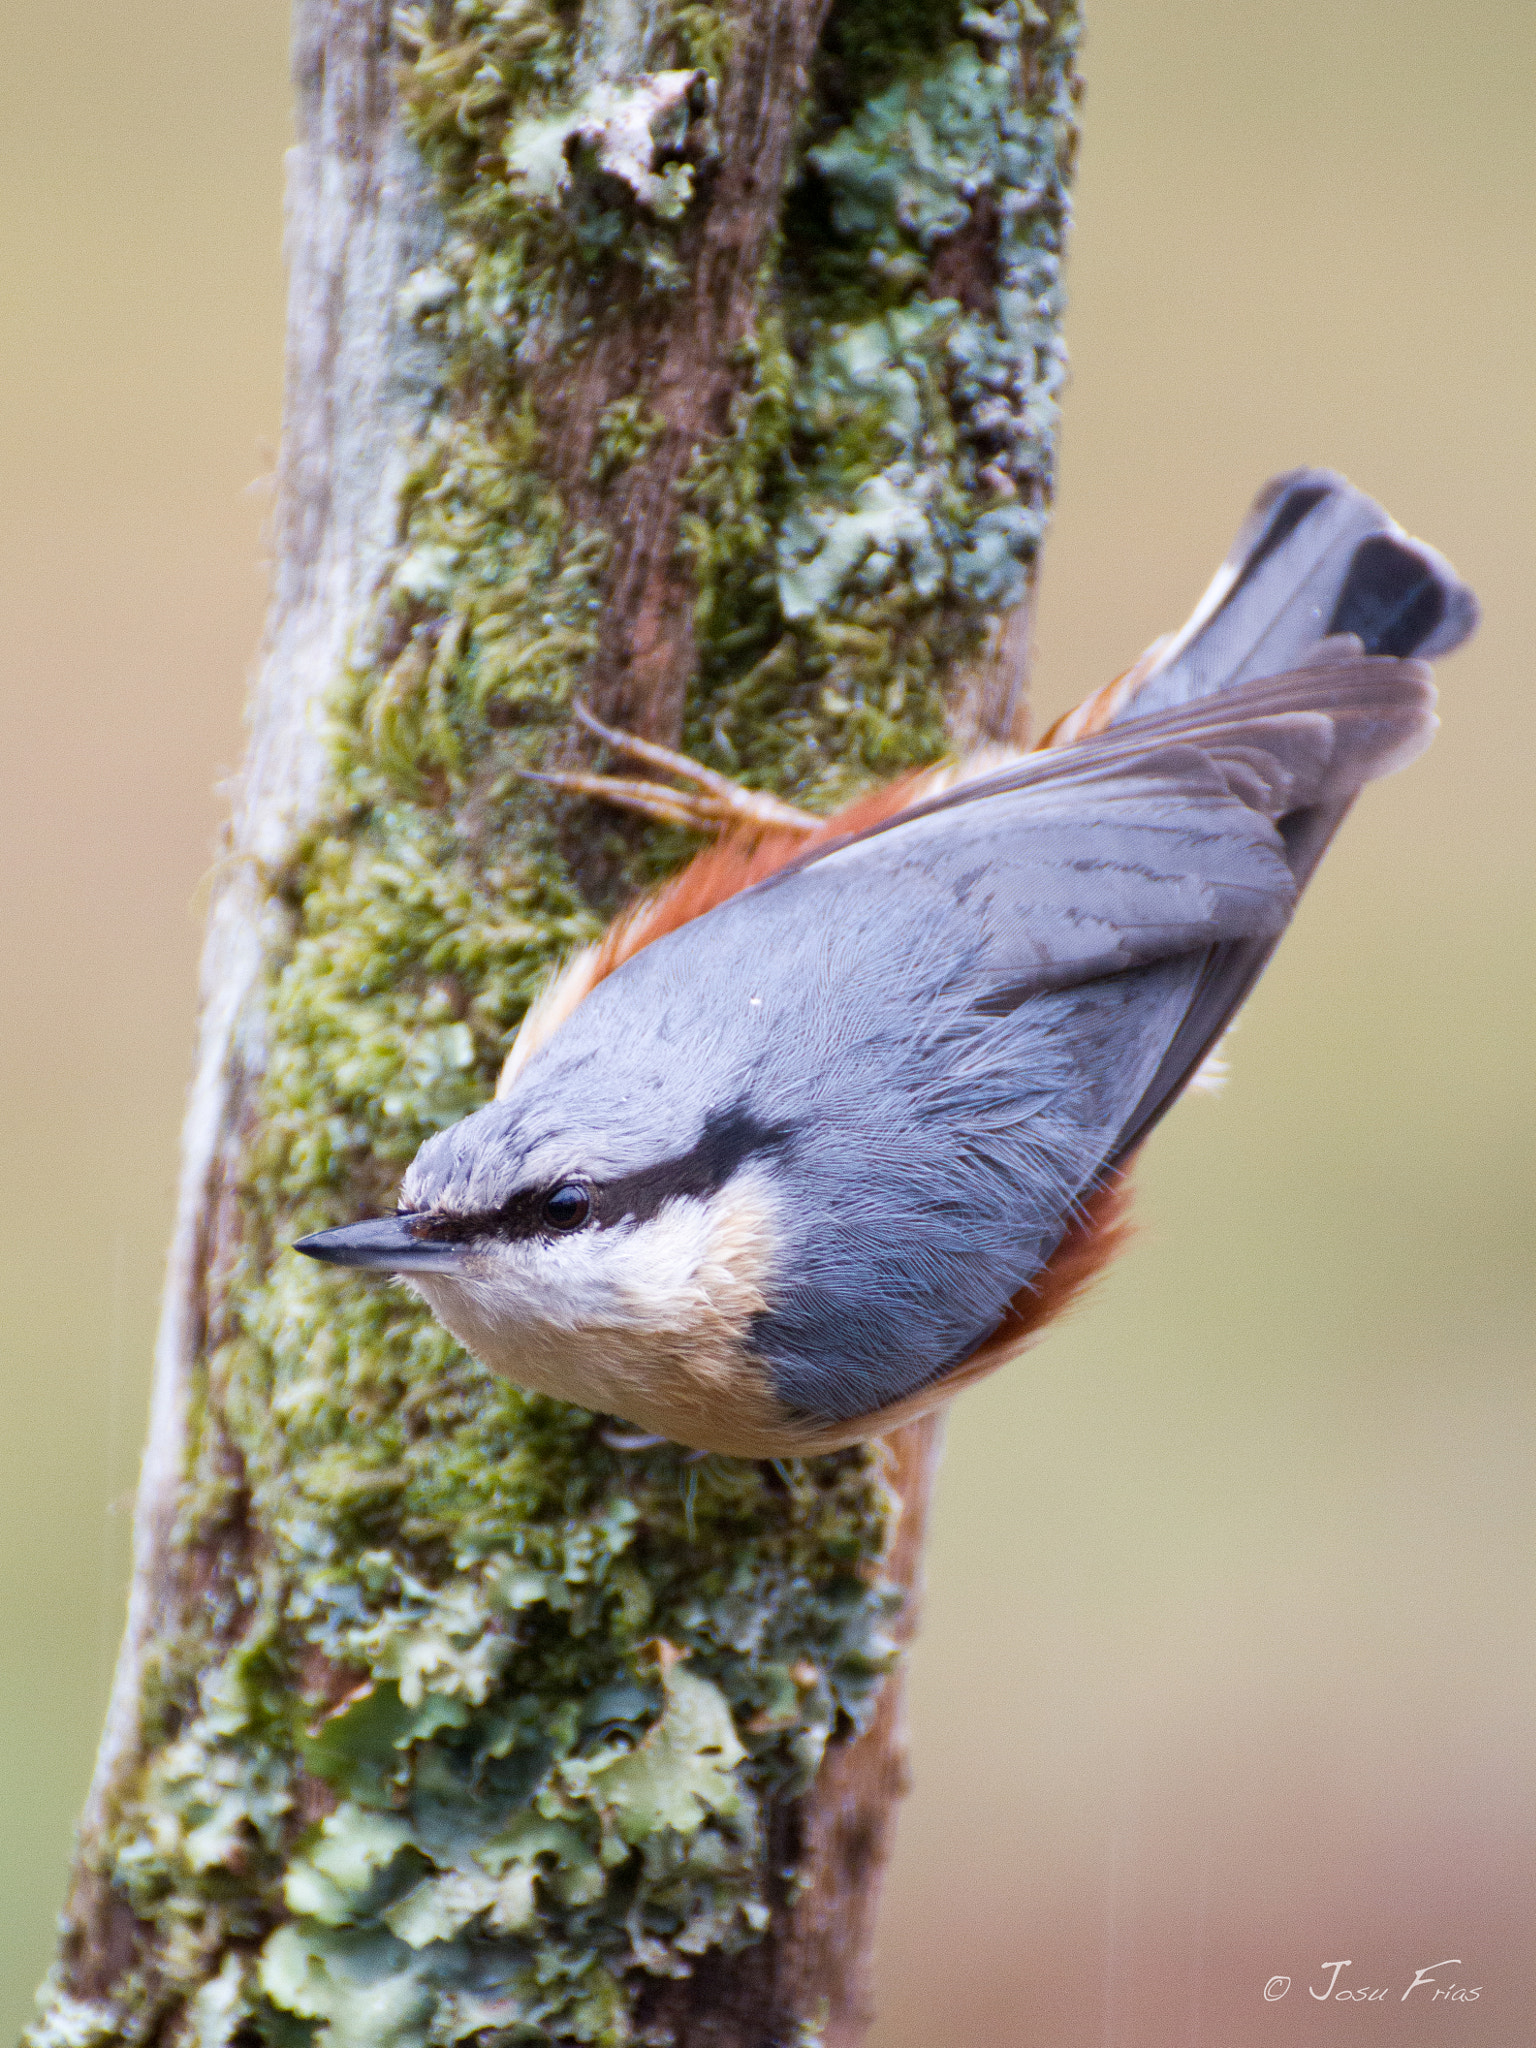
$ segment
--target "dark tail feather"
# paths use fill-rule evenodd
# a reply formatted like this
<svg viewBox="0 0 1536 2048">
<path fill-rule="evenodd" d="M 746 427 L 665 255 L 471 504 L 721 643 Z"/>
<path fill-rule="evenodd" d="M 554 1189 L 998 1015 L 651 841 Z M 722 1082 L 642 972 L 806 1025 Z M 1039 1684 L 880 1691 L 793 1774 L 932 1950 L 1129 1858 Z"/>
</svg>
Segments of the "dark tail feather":
<svg viewBox="0 0 1536 2048">
<path fill-rule="evenodd" d="M 1477 599 L 1438 552 L 1406 534 L 1376 503 L 1333 471 L 1303 468 L 1274 479 L 1261 491 L 1229 554 L 1185 626 L 1145 659 L 1110 722 L 1193 701 L 1248 681 L 1303 666 L 1320 640 L 1351 634 L 1367 654 L 1434 657 L 1450 651 L 1470 635 L 1478 619 Z"/>
<path fill-rule="evenodd" d="M 1480 614 L 1475 596 L 1438 552 L 1408 535 L 1376 504 L 1333 471 L 1300 469 L 1275 479 L 1261 492 L 1230 553 L 1183 630 L 1137 665 L 1106 721 L 1110 725 L 1199 699 L 1315 660 L 1318 643 L 1350 635 L 1368 655 L 1433 657 L 1452 651 L 1473 632 Z M 1188 1009 L 1152 1082 L 1120 1135 L 1111 1165 L 1122 1168 L 1225 1030 L 1266 964 L 1276 941 L 1262 938 L 1218 944 L 1206 955 Z M 1301 891 L 1354 800 L 1351 793 L 1292 812 L 1279 821 L 1287 859 Z"/>
</svg>

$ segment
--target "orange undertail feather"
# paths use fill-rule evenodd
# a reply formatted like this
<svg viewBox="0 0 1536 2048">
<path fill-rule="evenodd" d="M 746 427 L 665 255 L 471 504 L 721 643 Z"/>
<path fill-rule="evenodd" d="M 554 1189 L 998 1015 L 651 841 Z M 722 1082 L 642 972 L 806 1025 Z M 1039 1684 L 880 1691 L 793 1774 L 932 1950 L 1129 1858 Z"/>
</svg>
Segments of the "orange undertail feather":
<svg viewBox="0 0 1536 2048">
<path fill-rule="evenodd" d="M 1164 636 L 1152 643 L 1129 669 L 1090 695 L 1049 727 L 1038 743 L 1041 750 L 1073 743 L 1102 731 L 1129 702 L 1139 688 L 1160 665 L 1171 636 Z"/>
<path fill-rule="evenodd" d="M 679 875 L 621 915 L 598 942 L 573 958 L 531 1007 L 500 1072 L 497 1095 L 503 1097 L 524 1065 L 597 985 L 647 945 L 695 919 L 816 848 L 870 829 L 947 786 L 956 776 L 955 763 L 908 775 L 860 797 L 833 816 L 814 834 L 754 825 L 735 826 L 701 851 Z M 1131 1233 L 1129 1214 L 1132 1192 L 1126 1167 L 1087 1198 L 1074 1225 L 1041 1272 L 1012 1299 L 1000 1325 L 966 1360 L 938 1381 L 875 1415 L 844 1424 L 806 1426 L 801 1454 L 816 1455 L 892 1430 L 917 1419 L 1016 1357 L 1079 1298 L 1123 1247 Z M 1038 747 L 1067 744 L 1100 728 L 1145 676 L 1148 656 L 1050 728 Z"/>
</svg>

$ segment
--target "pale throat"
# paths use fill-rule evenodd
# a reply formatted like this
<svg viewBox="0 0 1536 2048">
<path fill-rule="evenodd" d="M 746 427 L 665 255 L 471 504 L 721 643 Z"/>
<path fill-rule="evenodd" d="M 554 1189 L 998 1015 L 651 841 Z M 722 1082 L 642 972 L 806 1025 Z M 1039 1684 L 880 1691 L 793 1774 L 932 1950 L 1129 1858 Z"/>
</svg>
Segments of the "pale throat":
<svg viewBox="0 0 1536 2048">
<path fill-rule="evenodd" d="M 697 1423 L 696 1443 L 713 1436 L 716 1447 L 746 1456 L 782 1428 L 784 1412 L 763 1366 L 749 1350 L 751 1325 L 766 1310 L 773 1241 L 769 1198 L 758 1173 L 748 1168 L 708 1197 L 676 1197 L 649 1219 L 556 1239 L 531 1239 L 476 1248 L 460 1273 L 422 1272 L 406 1276 L 441 1321 L 491 1371 L 519 1385 L 674 1436 L 684 1415 Z"/>
</svg>

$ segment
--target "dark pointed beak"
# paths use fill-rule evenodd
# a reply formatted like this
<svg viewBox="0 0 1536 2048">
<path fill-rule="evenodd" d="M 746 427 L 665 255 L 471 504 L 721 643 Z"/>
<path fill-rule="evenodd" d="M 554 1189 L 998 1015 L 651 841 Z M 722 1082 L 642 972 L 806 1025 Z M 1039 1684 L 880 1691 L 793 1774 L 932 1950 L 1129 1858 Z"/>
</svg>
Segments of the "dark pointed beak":
<svg viewBox="0 0 1536 2048">
<path fill-rule="evenodd" d="M 461 1243 L 414 1236 L 407 1225 L 416 1219 L 386 1216 L 308 1235 L 295 1242 L 292 1249 L 317 1260 L 344 1266 L 367 1268 L 386 1272 L 455 1271 L 461 1266 L 466 1246 Z"/>
</svg>

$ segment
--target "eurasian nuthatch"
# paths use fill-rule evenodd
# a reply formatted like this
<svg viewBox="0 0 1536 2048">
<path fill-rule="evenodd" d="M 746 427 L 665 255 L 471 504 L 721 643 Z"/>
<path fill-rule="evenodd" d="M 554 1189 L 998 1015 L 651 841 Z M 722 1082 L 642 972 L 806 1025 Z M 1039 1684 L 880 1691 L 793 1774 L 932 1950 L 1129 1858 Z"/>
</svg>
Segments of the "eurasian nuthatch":
<svg viewBox="0 0 1536 2048">
<path fill-rule="evenodd" d="M 1473 629 L 1476 603 L 1448 565 L 1336 474 L 1299 470 L 1268 485 L 1191 619 L 1019 757 L 992 756 L 909 779 L 825 821 L 741 791 L 683 758 L 608 734 L 629 752 L 694 782 L 698 794 L 578 775 L 558 779 L 674 816 L 726 823 L 727 835 L 569 967 L 523 1023 L 492 1104 L 424 1143 L 404 1179 L 398 1213 L 303 1238 L 309 1256 L 405 1276 L 455 1335 L 498 1374 L 694 1446 L 756 1457 L 821 1451 L 887 1431 L 1013 1356 L 1114 1251 L 1127 1166 L 1147 1133 L 1200 1069 L 1255 982 L 1331 836 L 1363 783 L 1413 760 L 1435 728 L 1427 656 L 1450 651 Z"/>
</svg>

